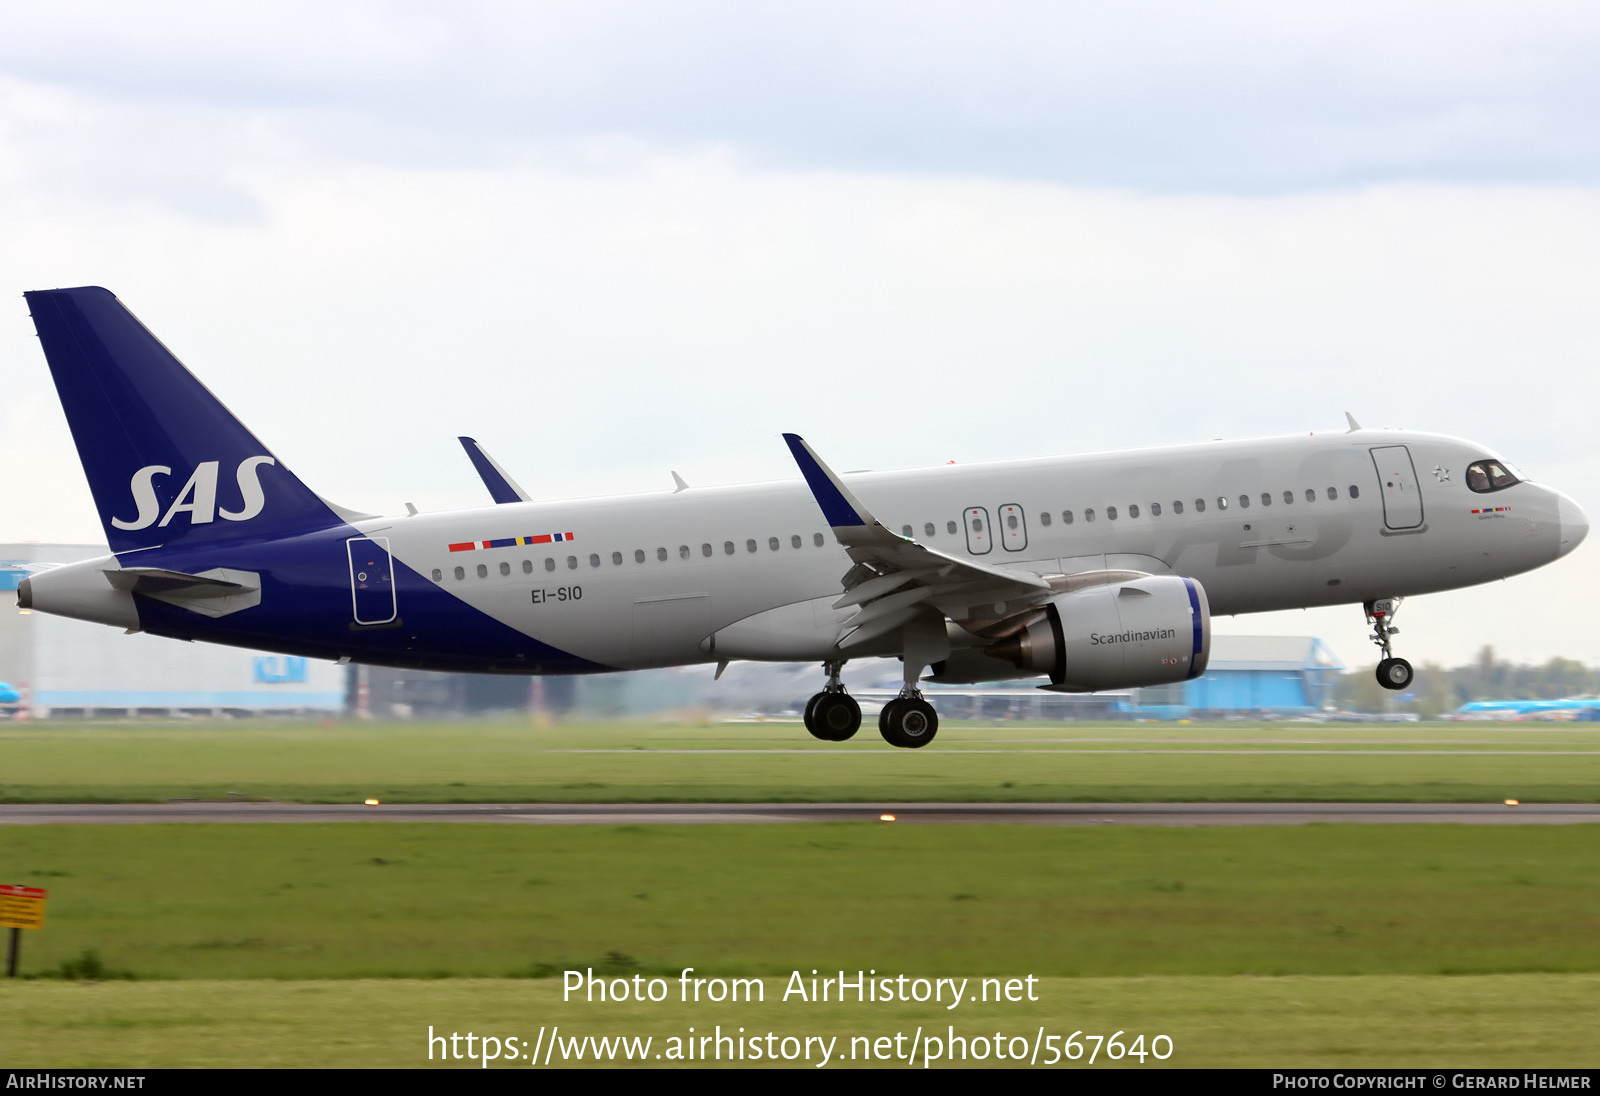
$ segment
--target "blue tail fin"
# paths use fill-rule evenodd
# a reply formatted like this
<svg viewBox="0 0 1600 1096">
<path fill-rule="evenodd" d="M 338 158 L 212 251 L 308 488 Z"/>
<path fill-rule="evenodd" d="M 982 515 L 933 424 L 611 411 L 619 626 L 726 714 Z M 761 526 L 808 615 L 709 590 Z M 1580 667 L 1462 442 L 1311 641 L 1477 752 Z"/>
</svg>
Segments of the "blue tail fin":
<svg viewBox="0 0 1600 1096">
<path fill-rule="evenodd" d="M 97 286 L 25 293 L 110 546 L 115 553 L 162 545 L 248 537 L 289 535 L 339 524 L 340 518 L 293 474 L 188 371 L 110 292 Z"/>
</svg>

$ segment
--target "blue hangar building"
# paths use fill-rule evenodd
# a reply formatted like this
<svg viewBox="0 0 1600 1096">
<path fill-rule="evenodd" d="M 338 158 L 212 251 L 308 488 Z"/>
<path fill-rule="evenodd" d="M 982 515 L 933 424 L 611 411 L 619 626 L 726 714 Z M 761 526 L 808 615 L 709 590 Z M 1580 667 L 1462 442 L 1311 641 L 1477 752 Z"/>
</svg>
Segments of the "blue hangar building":
<svg viewBox="0 0 1600 1096">
<path fill-rule="evenodd" d="M 1206 673 L 1193 681 L 1134 690 L 1129 699 L 1133 717 L 1216 718 L 1257 714 L 1292 715 L 1314 712 L 1332 705 L 1335 686 L 1345 665 L 1318 637 L 1213 635 L 1210 661 Z"/>
</svg>

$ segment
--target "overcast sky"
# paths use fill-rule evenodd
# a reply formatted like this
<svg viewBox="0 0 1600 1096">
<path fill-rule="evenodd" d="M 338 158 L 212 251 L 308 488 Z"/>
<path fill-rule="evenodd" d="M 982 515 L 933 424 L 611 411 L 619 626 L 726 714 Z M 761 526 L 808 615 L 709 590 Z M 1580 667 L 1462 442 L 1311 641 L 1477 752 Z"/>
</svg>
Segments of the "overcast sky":
<svg viewBox="0 0 1600 1096">
<path fill-rule="evenodd" d="M 1594 438 L 1600 326 L 1600 6 L 1574 3 L 879 3 L 31 4 L 0 3 L 0 340 L 0 540 L 97 541 L 102 536 L 20 292 L 90 283 L 110 287 L 310 485 L 345 505 L 382 511 L 474 505 L 486 499 L 453 438 L 472 433 L 538 498 L 667 488 L 674 468 L 695 484 L 795 477 L 779 432 L 802 432 L 839 468 L 881 468 L 1332 429 L 1349 409 L 1363 422 L 1472 437 L 1600 512 L 1600 460 Z M 1400 650 L 1414 661 L 1463 662 L 1485 642 L 1518 661 L 1564 654 L 1600 664 L 1600 549 L 1593 543 L 1533 576 L 1407 604 Z M 1351 663 L 1372 661 L 1358 608 L 1222 621 L 1223 630 L 1318 633 Z"/>
</svg>

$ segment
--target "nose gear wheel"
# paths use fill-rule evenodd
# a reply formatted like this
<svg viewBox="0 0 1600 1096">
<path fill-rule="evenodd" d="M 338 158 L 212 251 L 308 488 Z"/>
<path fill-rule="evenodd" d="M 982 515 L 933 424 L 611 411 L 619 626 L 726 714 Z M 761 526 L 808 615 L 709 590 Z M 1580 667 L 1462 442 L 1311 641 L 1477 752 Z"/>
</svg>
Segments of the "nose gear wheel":
<svg viewBox="0 0 1600 1096">
<path fill-rule="evenodd" d="M 1392 637 L 1398 634 L 1398 629 L 1391 623 L 1400 603 L 1400 598 L 1367 601 L 1363 606 L 1368 622 L 1374 629 L 1370 638 L 1380 649 L 1383 656 L 1376 669 L 1376 680 L 1381 687 L 1393 691 L 1403 690 L 1411 685 L 1414 675 L 1413 668 L 1407 660 L 1394 656 L 1392 652 Z"/>
</svg>

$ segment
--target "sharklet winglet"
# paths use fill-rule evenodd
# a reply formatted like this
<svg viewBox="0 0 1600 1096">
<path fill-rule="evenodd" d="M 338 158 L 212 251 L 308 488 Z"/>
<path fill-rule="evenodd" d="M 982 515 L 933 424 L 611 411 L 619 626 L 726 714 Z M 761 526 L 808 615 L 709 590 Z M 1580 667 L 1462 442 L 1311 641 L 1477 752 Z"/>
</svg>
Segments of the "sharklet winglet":
<svg viewBox="0 0 1600 1096">
<path fill-rule="evenodd" d="M 487 452 L 475 439 L 461 435 L 458 439 L 495 504 L 506 504 L 530 501 L 530 496 Z"/>
<path fill-rule="evenodd" d="M 805 440 L 796 434 L 785 433 L 783 437 L 788 446 L 829 525 L 836 529 L 877 524 L 875 519 L 839 479 L 820 459 Z"/>
</svg>

